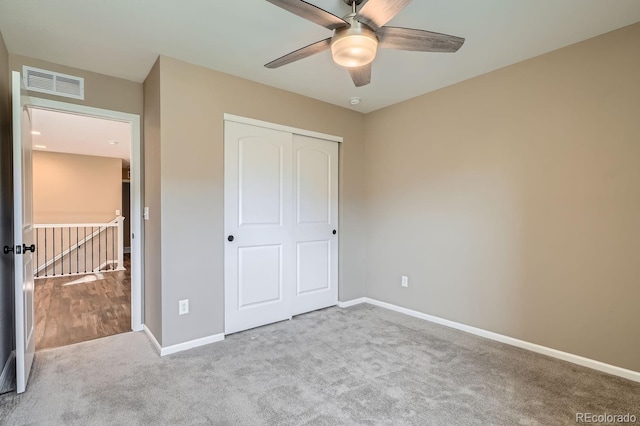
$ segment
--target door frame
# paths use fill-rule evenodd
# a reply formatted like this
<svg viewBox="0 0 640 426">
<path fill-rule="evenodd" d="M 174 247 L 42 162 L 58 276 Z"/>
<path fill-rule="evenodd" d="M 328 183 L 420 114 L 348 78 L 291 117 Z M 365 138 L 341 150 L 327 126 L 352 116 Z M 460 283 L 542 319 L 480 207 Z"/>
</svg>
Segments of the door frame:
<svg viewBox="0 0 640 426">
<path fill-rule="evenodd" d="M 141 178 L 142 174 L 141 120 L 140 115 L 116 111 L 34 97 L 30 97 L 31 102 L 30 106 L 34 108 L 50 110 L 124 122 L 128 122 L 131 127 L 131 167 L 132 171 L 131 182 L 131 216 L 130 221 L 131 233 L 139 236 L 131 240 L 131 331 L 143 331 L 143 325 L 142 316 L 144 303 L 143 298 L 143 251 L 144 232 L 142 218 L 142 205 L 143 199 Z"/>
</svg>

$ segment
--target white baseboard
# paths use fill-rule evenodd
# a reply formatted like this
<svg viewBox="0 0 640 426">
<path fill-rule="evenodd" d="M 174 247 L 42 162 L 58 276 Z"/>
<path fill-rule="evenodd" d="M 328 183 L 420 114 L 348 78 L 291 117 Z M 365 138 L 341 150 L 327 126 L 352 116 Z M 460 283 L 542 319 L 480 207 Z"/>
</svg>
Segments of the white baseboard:
<svg viewBox="0 0 640 426">
<path fill-rule="evenodd" d="M 634 371 L 558 350 L 489 331 L 413 310 L 366 297 L 345 302 L 339 304 L 340 307 L 348 307 L 363 303 L 367 303 L 431 322 L 503 343 L 521 348 L 569 362 L 582 366 L 634 381 L 640 383 L 640 372 Z"/>
<path fill-rule="evenodd" d="M 149 329 L 143 324 L 143 329 L 156 349 L 160 356 L 163 356 L 210 344 L 224 340 L 224 334 L 221 333 L 201 338 L 178 344 L 165 347 L 162 347 Z"/>
<path fill-rule="evenodd" d="M 151 331 L 146 325 L 147 324 L 143 324 L 143 330 L 155 348 L 159 355 L 161 355 L 162 348 L 161 346 Z"/>
<path fill-rule="evenodd" d="M 15 358 L 15 351 L 12 351 L 9 356 L 0 374 L 0 389 L 4 389 L 8 383 L 12 381 L 11 372 L 13 371 L 12 364 Z"/>
<path fill-rule="evenodd" d="M 338 307 L 343 308 L 345 308 L 360 304 L 368 302 L 366 297 L 362 297 L 362 298 L 355 299 L 343 302 L 338 301 Z"/>
<path fill-rule="evenodd" d="M 179 352 L 213 343 L 218 342 L 224 340 L 225 337 L 223 333 L 220 333 L 182 343 L 162 348 L 160 355 L 163 356 Z"/>
</svg>

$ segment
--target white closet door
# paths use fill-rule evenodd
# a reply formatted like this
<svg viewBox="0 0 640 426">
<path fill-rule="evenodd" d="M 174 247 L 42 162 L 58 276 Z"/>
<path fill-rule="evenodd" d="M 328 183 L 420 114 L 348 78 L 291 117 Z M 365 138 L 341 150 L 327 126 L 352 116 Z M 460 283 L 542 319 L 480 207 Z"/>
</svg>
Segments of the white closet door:
<svg viewBox="0 0 640 426">
<path fill-rule="evenodd" d="M 293 303 L 293 314 L 295 315 L 338 304 L 338 143 L 294 134 L 293 143 L 294 159 L 294 227 L 293 234 L 295 246 L 295 293 Z"/>
<path fill-rule="evenodd" d="M 228 121 L 225 126 L 225 335 L 231 333 L 291 318 L 292 314 L 293 259 L 292 220 L 292 134 Z"/>
</svg>

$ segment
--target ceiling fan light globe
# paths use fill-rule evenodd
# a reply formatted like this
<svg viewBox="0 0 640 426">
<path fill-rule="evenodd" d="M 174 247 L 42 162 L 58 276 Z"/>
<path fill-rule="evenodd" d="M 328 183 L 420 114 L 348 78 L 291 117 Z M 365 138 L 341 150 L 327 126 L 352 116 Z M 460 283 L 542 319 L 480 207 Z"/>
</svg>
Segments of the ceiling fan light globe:
<svg viewBox="0 0 640 426">
<path fill-rule="evenodd" d="M 366 35 L 350 35 L 345 37 L 339 38 L 334 41 L 331 46 L 332 55 L 335 62 L 339 65 L 346 67 L 354 67 L 366 65 L 372 62 L 376 56 L 378 43 L 377 40 Z"/>
<path fill-rule="evenodd" d="M 355 33 L 348 30 L 343 33 L 337 33 L 332 40 L 331 45 L 331 49 L 333 60 L 339 65 L 346 67 L 357 67 L 369 64 L 374 60 L 377 52 L 378 40 L 373 32 L 360 30 Z"/>
</svg>

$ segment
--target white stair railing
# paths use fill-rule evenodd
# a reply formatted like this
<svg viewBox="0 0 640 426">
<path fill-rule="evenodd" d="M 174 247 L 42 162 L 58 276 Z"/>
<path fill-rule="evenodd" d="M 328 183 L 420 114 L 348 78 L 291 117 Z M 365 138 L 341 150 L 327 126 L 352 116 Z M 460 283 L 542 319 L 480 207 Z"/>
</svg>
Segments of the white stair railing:
<svg viewBox="0 0 640 426">
<path fill-rule="evenodd" d="M 34 229 L 36 244 L 36 251 L 34 255 L 35 265 L 34 272 L 35 278 L 55 277 L 124 270 L 123 223 L 125 217 L 119 216 L 107 223 L 46 224 L 34 224 Z"/>
</svg>

